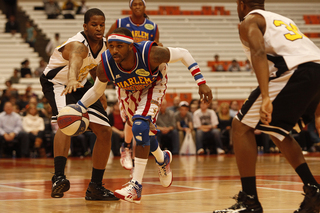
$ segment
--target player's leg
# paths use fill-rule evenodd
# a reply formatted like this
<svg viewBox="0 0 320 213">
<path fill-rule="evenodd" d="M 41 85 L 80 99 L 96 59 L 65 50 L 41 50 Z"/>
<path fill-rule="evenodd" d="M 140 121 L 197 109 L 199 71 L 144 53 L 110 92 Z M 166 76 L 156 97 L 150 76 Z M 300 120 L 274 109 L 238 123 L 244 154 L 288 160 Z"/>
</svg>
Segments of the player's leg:
<svg viewBox="0 0 320 213">
<path fill-rule="evenodd" d="M 60 129 L 58 129 L 55 135 L 54 140 L 54 162 L 55 172 L 53 177 L 52 178 L 52 184 L 53 184 L 52 188 L 51 197 L 55 198 L 59 198 L 64 196 L 64 192 L 68 191 L 70 187 L 70 183 L 69 180 L 67 180 L 64 172 L 66 164 L 68 153 L 70 146 L 71 137 L 66 135 L 62 133 Z"/>
<path fill-rule="evenodd" d="M 104 188 L 102 184 L 103 177 L 108 160 L 111 148 L 111 142 L 112 130 L 108 120 L 107 115 L 100 101 L 99 100 L 91 105 L 87 110 L 89 115 L 90 123 L 89 127 L 93 132 L 96 136 L 96 139 L 92 154 L 92 158 L 93 164 L 91 180 L 87 189 L 85 199 L 88 200 L 105 200 L 107 201 L 118 200 L 110 190 Z"/>
<path fill-rule="evenodd" d="M 111 148 L 111 139 L 112 131 L 111 127 L 95 123 L 90 122 L 89 128 L 95 133 L 96 139 L 92 154 L 92 158 L 93 164 L 91 180 L 87 189 L 85 199 L 88 200 L 105 200 L 107 201 L 118 200 L 110 190 L 104 188 L 102 184 L 103 177 L 109 156 Z"/>
<path fill-rule="evenodd" d="M 70 138 L 71 137 L 67 136 L 58 129 L 54 137 L 54 161 L 55 173 L 52 178 L 52 188 L 51 197 L 56 198 L 63 197 L 64 193 L 69 190 L 70 186 L 70 182 L 66 178 L 64 171 L 70 146 Z M 58 109 L 60 109 L 67 105 L 67 99 L 65 95 L 61 96 L 60 94 L 64 89 L 64 85 L 55 85 L 49 81 L 42 75 L 40 79 L 44 95 L 47 99 L 52 109 L 52 118 L 51 122 L 55 123 L 57 118 L 58 113 Z"/>
<path fill-rule="evenodd" d="M 119 198 L 131 202 L 140 203 L 142 190 L 142 181 L 147 162 L 150 149 L 149 126 L 149 121 L 145 119 L 136 119 L 133 123 L 132 130 L 133 136 L 136 140 L 135 157 L 135 167 L 132 175 L 132 179 L 127 186 L 119 190 L 115 190 L 115 195 Z"/>
<path fill-rule="evenodd" d="M 281 152 L 295 170 L 301 179 L 304 184 L 303 189 L 305 193 L 305 199 L 301 204 L 299 209 L 295 211 L 295 213 L 306 212 L 320 212 L 320 185 L 315 179 L 310 170 L 307 164 L 301 151 L 301 147 L 294 138 L 289 135 L 282 141 L 278 141 L 280 140 L 275 137 L 271 136 L 271 138 L 277 147 L 279 148 Z"/>
<path fill-rule="evenodd" d="M 133 143 L 131 143 L 133 137 L 132 132 L 132 128 L 129 124 L 128 121 L 126 121 L 124 130 L 125 134 L 124 138 L 125 142 L 122 145 L 120 149 L 120 155 L 121 153 L 120 162 L 121 164 L 125 169 L 130 170 L 133 168 L 133 162 L 134 156 L 131 157 L 132 151 L 134 150 L 132 146 L 133 146 Z"/>
</svg>

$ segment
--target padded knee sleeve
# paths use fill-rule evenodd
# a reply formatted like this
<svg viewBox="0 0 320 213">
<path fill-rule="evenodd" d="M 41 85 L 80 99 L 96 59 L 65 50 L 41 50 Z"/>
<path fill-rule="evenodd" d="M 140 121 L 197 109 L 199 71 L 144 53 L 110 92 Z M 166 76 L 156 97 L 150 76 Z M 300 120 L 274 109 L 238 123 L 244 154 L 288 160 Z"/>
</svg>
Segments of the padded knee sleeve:
<svg viewBox="0 0 320 213">
<path fill-rule="evenodd" d="M 148 146 L 150 145 L 149 131 L 150 129 L 148 121 L 143 119 L 137 119 L 133 121 L 132 129 L 133 137 L 135 138 L 137 145 Z"/>
<path fill-rule="evenodd" d="M 156 136 L 150 136 L 150 152 L 153 152 L 157 150 L 158 146 L 158 140 L 157 142 Z"/>
</svg>

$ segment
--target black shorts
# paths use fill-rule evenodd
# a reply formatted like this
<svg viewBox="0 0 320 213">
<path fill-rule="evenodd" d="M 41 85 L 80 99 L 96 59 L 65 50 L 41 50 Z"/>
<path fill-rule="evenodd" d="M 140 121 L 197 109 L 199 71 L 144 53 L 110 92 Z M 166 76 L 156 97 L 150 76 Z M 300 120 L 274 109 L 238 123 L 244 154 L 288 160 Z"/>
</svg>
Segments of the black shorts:
<svg viewBox="0 0 320 213">
<path fill-rule="evenodd" d="M 275 136 L 282 141 L 284 138 L 301 119 L 306 123 L 310 122 L 314 115 L 317 106 L 320 100 L 320 64 L 310 62 L 299 65 L 296 69 L 285 72 L 281 76 L 269 79 L 269 95 L 273 105 L 272 120 L 269 125 L 264 125 L 260 120 L 260 115 L 259 113 L 262 101 L 259 87 L 256 88 L 250 95 L 238 113 L 236 117 L 239 120 L 243 123 L 253 128 L 258 129 L 265 133 Z"/>
<path fill-rule="evenodd" d="M 58 113 L 62 108 L 69 104 L 76 104 L 91 87 L 92 85 L 88 80 L 83 88 L 78 88 L 76 91 L 66 95 L 60 96 L 65 87 L 65 85 L 58 84 L 54 84 L 47 79 L 45 75 L 41 75 L 40 80 L 42 86 L 42 90 L 44 95 L 48 100 L 52 108 L 52 122 L 56 122 Z M 104 109 L 99 99 L 87 109 L 89 116 L 90 122 L 100 124 L 106 126 L 110 126 L 106 111 Z"/>
</svg>

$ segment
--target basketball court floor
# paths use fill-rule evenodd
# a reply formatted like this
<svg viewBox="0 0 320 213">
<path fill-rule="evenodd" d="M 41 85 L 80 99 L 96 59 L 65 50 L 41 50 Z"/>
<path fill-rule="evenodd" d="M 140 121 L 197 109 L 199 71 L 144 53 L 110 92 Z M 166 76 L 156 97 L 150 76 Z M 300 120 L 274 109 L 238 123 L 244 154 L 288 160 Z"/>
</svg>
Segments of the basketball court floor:
<svg viewBox="0 0 320 213">
<path fill-rule="evenodd" d="M 63 198 L 54 199 L 50 197 L 52 172 L 54 171 L 52 158 L 48 159 L 0 159 L 0 213 L 110 213 L 164 213 L 168 212 L 199 213 L 208 213 L 214 210 L 228 207 L 234 204 L 234 200 L 230 198 L 239 192 L 241 188 L 234 155 L 211 155 L 209 156 L 174 156 L 171 167 L 173 172 L 173 182 L 170 188 L 163 188 L 159 182 L 156 165 L 153 157 L 150 156 L 144 178 L 141 204 L 135 204 L 122 201 L 88 201 L 84 199 L 86 189 L 90 180 L 92 167 L 90 157 L 82 158 L 69 158 L 67 162 L 66 174 L 71 183 L 71 187 Z M 300 180 L 281 154 L 265 154 L 258 157 L 257 176 L 258 193 L 265 213 L 292 213 L 299 206 L 303 199 L 302 190 L 302 184 Z M 129 171 L 125 170 L 120 166 L 119 157 L 113 157 L 108 164 L 104 177 L 104 186 L 112 191 L 120 188 L 130 180 Z M 318 182 L 320 182 L 320 153 L 314 153 L 305 155 L 308 163 Z"/>
</svg>

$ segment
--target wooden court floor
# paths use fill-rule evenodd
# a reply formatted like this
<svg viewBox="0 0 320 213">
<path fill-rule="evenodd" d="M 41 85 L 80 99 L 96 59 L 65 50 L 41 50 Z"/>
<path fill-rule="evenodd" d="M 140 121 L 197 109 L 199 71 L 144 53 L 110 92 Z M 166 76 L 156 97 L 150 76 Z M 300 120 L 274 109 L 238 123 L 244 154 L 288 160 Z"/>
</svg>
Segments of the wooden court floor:
<svg viewBox="0 0 320 213">
<path fill-rule="evenodd" d="M 234 155 L 212 155 L 208 156 L 174 156 L 171 167 L 173 172 L 173 182 L 170 188 L 164 188 L 160 185 L 154 158 L 150 156 L 144 178 L 141 204 L 134 204 L 123 201 L 85 201 L 84 195 L 91 176 L 91 158 L 69 158 L 67 162 L 66 174 L 71 183 L 71 187 L 63 198 L 56 199 L 50 198 L 52 172 L 54 171 L 52 158 L 48 159 L 0 159 L 0 213 L 105 213 L 160 213 L 173 212 L 208 213 L 214 210 L 228 207 L 235 203 L 230 197 L 237 194 L 241 187 Z M 297 208 L 303 199 L 302 192 L 302 184 L 300 180 L 281 154 L 265 154 L 258 157 L 257 178 L 258 191 L 260 199 L 264 208 L 264 212 L 291 213 Z M 119 157 L 115 157 L 108 162 L 104 178 L 105 187 L 111 190 L 119 189 L 124 184 L 130 180 L 129 173 L 120 166 Z M 314 153 L 305 155 L 310 167 L 316 178 L 320 183 L 320 153 Z"/>
</svg>

